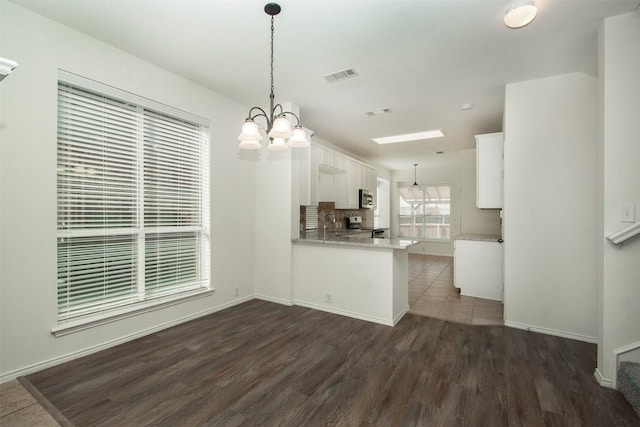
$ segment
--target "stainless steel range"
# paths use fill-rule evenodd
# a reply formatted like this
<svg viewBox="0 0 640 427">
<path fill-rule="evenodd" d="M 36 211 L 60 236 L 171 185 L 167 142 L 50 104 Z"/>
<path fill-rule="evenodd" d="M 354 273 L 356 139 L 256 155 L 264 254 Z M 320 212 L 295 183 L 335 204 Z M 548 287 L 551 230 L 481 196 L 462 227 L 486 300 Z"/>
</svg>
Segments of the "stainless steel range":
<svg viewBox="0 0 640 427">
<path fill-rule="evenodd" d="M 347 216 L 346 219 L 346 225 L 348 229 L 360 229 L 362 226 L 362 217 L 360 216 Z"/>
</svg>

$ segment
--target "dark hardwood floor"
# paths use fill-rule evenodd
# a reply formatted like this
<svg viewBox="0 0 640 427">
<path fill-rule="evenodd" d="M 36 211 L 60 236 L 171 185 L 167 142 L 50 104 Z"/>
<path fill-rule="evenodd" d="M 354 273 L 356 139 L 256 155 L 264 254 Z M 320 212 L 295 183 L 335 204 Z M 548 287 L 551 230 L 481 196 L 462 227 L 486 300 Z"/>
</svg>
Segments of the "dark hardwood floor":
<svg viewBox="0 0 640 427">
<path fill-rule="evenodd" d="M 291 307 L 255 300 L 32 375 L 25 379 L 74 426 L 323 426 L 327 425 L 348 426 L 639 426 L 640 420 L 619 392 L 600 387 L 592 376 L 596 363 L 596 345 L 498 326 L 470 326 L 409 314 L 394 328 L 299 307 Z"/>
</svg>

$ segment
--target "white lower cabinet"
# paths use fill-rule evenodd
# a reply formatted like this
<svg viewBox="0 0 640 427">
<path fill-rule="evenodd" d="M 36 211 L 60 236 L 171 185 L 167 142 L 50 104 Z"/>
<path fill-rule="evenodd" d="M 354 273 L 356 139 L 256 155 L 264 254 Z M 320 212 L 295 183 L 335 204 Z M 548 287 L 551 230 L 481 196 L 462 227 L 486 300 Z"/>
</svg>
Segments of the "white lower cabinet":
<svg viewBox="0 0 640 427">
<path fill-rule="evenodd" d="M 454 240 L 454 286 L 460 289 L 461 295 L 502 301 L 503 295 L 502 264 L 502 244 L 496 241 L 462 240 Z"/>
</svg>

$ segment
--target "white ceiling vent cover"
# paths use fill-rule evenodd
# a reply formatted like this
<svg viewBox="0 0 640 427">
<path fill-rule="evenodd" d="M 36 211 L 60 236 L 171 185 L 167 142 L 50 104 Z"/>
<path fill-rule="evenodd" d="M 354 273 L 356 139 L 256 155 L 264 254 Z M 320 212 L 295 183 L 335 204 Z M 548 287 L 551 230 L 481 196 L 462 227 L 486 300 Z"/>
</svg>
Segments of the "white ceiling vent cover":
<svg viewBox="0 0 640 427">
<path fill-rule="evenodd" d="M 358 74 L 354 69 L 350 68 L 351 69 L 347 69 L 343 70 L 330 74 L 324 76 L 324 78 L 327 82 L 332 83 L 350 78 L 357 76 L 358 76 Z"/>
</svg>

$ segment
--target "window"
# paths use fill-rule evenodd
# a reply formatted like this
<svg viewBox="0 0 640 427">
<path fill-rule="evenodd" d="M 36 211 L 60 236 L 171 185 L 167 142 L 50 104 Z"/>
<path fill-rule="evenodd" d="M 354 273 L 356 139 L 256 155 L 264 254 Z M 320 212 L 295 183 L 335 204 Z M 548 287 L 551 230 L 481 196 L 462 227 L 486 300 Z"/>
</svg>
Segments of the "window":
<svg viewBox="0 0 640 427">
<path fill-rule="evenodd" d="M 430 240 L 450 240 L 450 187 L 446 185 L 409 185 L 401 184 L 399 188 L 399 238 L 406 238 Z"/>
<path fill-rule="evenodd" d="M 209 157 L 208 124 L 206 120 L 143 98 L 61 71 L 58 84 L 57 199 L 57 292 L 58 320 L 62 322 L 111 315 L 115 309 L 131 310 L 197 293 L 210 288 L 209 193 Z"/>
</svg>

